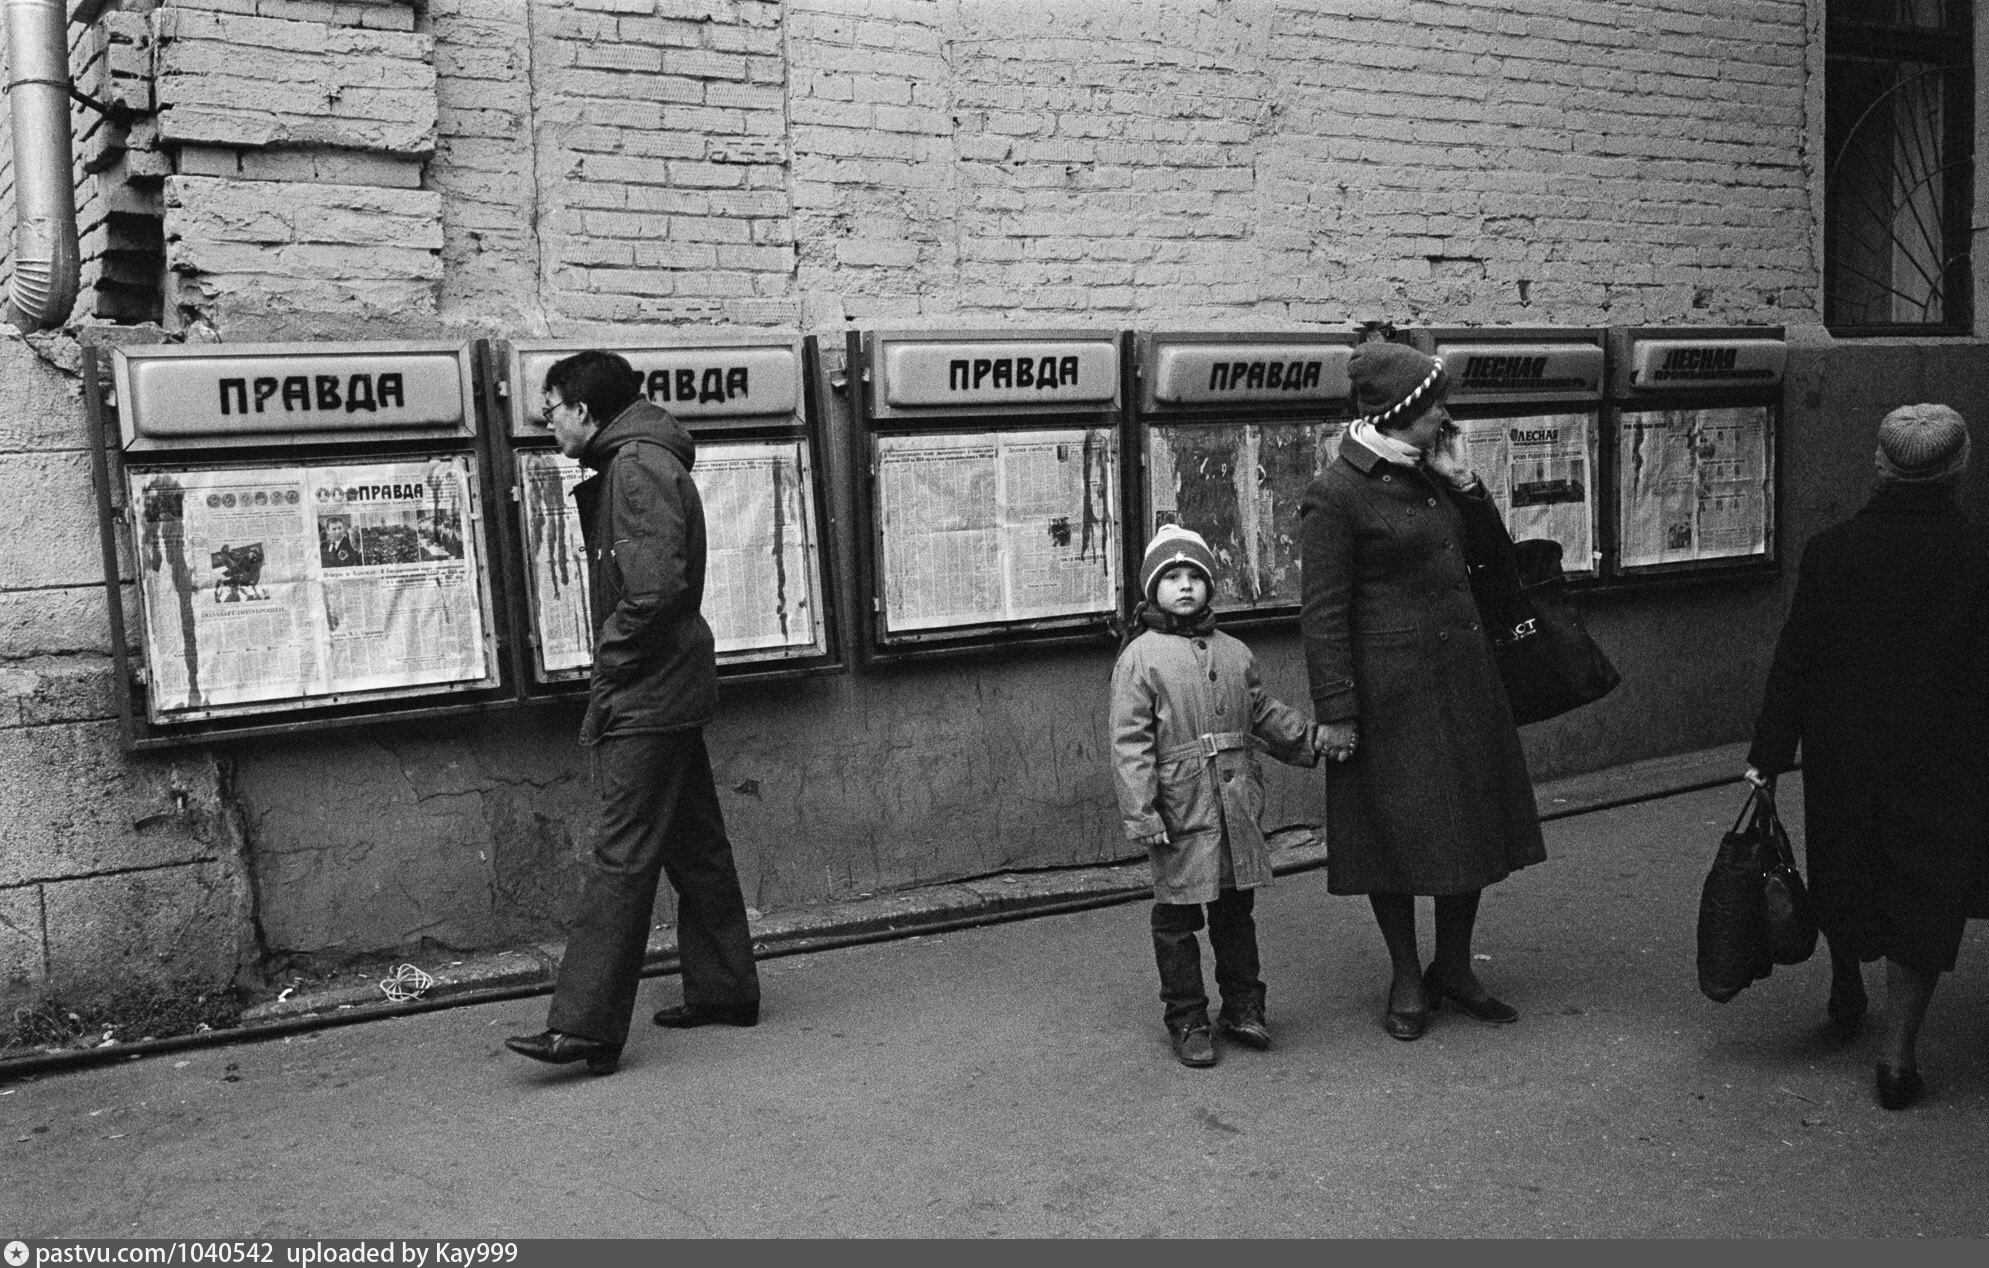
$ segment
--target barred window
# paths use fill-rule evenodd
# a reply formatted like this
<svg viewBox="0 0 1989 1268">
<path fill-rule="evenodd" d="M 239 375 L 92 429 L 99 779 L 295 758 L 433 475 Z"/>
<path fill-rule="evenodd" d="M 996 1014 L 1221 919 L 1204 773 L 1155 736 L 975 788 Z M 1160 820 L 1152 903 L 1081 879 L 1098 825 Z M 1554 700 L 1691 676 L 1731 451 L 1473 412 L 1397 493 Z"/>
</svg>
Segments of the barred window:
<svg viewBox="0 0 1989 1268">
<path fill-rule="evenodd" d="M 1833 334 L 1966 333 L 1972 320 L 1969 250 L 1973 146 L 1972 77 L 1973 21 L 1971 0 L 1827 0 L 1824 321 Z"/>
</svg>

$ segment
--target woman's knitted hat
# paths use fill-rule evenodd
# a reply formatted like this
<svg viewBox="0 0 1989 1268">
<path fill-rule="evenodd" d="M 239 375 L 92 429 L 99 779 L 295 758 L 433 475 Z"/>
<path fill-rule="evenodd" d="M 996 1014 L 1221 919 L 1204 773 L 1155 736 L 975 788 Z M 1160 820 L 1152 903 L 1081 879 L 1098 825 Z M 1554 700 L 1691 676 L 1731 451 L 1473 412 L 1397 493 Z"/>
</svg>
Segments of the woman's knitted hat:
<svg viewBox="0 0 1989 1268">
<path fill-rule="evenodd" d="M 1918 404 L 1898 407 L 1885 416 L 1879 428 L 1875 464 L 1881 479 L 1904 483 L 1928 483 L 1959 474 L 1966 466 L 1971 442 L 1965 422 L 1953 408 L 1937 404 Z"/>
<path fill-rule="evenodd" d="M 1370 341 L 1355 346 L 1347 366 L 1357 411 L 1369 422 L 1377 426 L 1399 423 L 1413 417 L 1448 389 L 1448 376 L 1441 360 L 1400 343 Z"/>
<path fill-rule="evenodd" d="M 1162 574 L 1178 564 L 1186 564 L 1200 570 L 1213 592 L 1215 581 L 1215 561 L 1211 550 L 1200 535 L 1177 524 L 1167 524 L 1161 526 L 1146 548 L 1139 575 L 1142 594 L 1149 603 L 1153 602 L 1156 583 Z"/>
</svg>

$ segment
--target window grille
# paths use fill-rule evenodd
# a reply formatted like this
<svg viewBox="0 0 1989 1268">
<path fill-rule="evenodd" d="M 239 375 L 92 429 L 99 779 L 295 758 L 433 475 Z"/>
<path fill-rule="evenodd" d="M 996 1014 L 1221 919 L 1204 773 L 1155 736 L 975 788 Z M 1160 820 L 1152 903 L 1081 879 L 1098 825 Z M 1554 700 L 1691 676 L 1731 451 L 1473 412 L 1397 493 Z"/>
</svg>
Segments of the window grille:
<svg viewBox="0 0 1989 1268">
<path fill-rule="evenodd" d="M 1972 0 L 1828 0 L 1826 42 L 1826 97 L 1825 324 L 1835 334 L 1964 333 L 1972 323 L 1969 235 L 1973 197 Z"/>
</svg>

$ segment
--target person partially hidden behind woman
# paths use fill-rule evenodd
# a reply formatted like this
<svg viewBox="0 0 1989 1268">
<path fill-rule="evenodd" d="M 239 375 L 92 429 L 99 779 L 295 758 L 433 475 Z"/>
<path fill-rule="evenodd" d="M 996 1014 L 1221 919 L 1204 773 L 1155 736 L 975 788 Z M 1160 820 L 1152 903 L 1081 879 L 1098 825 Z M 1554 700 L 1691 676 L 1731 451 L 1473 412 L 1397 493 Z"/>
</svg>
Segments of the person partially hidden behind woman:
<svg viewBox="0 0 1989 1268">
<path fill-rule="evenodd" d="M 1502 532 L 1496 508 L 1472 469 L 1444 404 L 1448 380 L 1441 361 L 1404 345 L 1371 341 L 1355 348 L 1348 367 L 1361 417 L 1351 424 L 1338 455 L 1310 485 L 1301 507 L 1303 598 L 1301 622 L 1315 715 L 1325 728 L 1328 892 L 1368 896 L 1393 964 L 1383 1028 L 1400 1041 L 1423 1035 L 1430 1011 L 1448 997 L 1476 1019 L 1515 1022 L 1517 1011 L 1491 995 L 1472 969 L 1472 940 L 1482 889 L 1545 856 L 1533 792 L 1513 717 L 1470 586 L 1464 549 L 1468 517 L 1493 516 L 1491 532 Z M 1435 897 L 1435 952 L 1427 971 L 1420 964 L 1414 908 L 1416 894 Z"/>
<path fill-rule="evenodd" d="M 1939 974 L 1954 968 L 1966 916 L 1989 914 L 1989 779 L 1989 539 L 1957 509 L 1956 490 L 1969 456 L 1969 432 L 1960 414 L 1941 404 L 1918 404 L 1893 409 L 1880 424 L 1876 454 L 1879 486 L 1857 515 L 1814 536 L 1801 555 L 1794 597 L 1774 652 L 1745 775 L 1769 790 L 1802 752 L 1807 877 L 1832 964 L 1827 1031 L 1844 1040 L 1854 1033 L 1867 1007 L 1860 962 L 1885 957 L 1888 1001 L 1875 1085 L 1879 1103 L 1892 1111 L 1912 1104 L 1924 1090 L 1916 1059 L 1916 1041 Z"/>
</svg>

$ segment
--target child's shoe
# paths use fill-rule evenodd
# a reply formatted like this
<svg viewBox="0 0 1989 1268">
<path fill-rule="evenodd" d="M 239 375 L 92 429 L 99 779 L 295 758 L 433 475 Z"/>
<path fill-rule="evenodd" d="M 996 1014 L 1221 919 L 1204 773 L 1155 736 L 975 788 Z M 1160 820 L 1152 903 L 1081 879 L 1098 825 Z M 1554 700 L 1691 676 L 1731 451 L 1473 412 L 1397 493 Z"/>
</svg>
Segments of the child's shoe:
<svg viewBox="0 0 1989 1268">
<path fill-rule="evenodd" d="M 1217 1030 L 1246 1046 L 1261 1051 L 1271 1048 L 1271 1036 L 1265 1021 L 1262 1006 L 1252 1004 L 1232 1009 L 1224 1008 L 1217 1018 Z"/>
<path fill-rule="evenodd" d="M 1204 1022 L 1180 1028 L 1169 1027 L 1173 1051 L 1178 1061 L 1185 1066 L 1200 1068 L 1214 1065 L 1218 1059 L 1208 1024 Z"/>
</svg>

